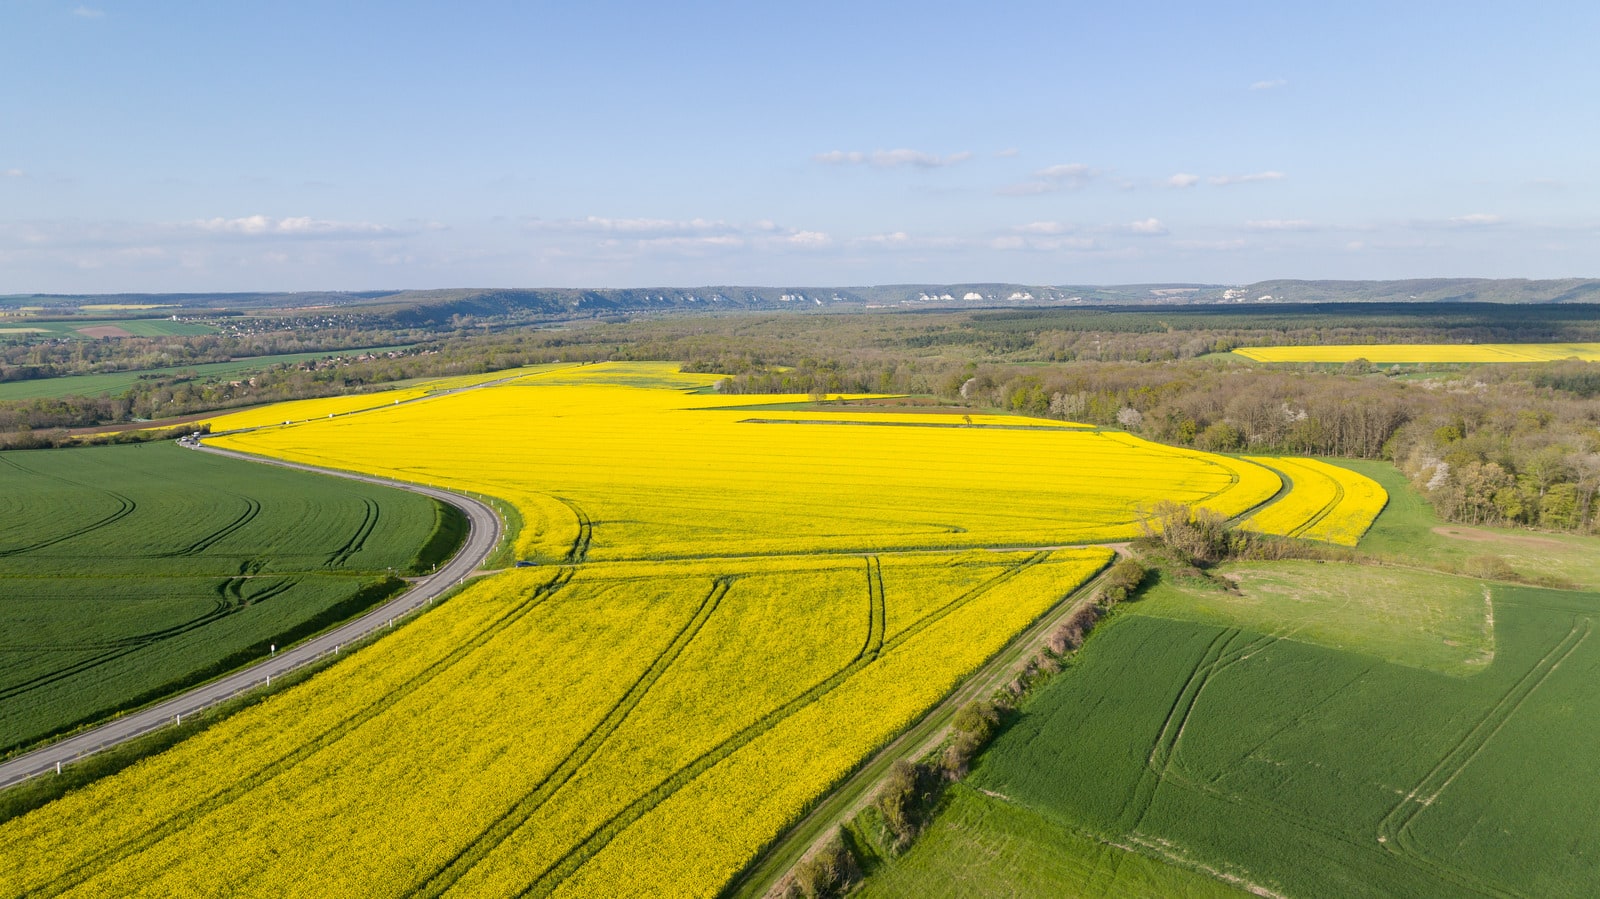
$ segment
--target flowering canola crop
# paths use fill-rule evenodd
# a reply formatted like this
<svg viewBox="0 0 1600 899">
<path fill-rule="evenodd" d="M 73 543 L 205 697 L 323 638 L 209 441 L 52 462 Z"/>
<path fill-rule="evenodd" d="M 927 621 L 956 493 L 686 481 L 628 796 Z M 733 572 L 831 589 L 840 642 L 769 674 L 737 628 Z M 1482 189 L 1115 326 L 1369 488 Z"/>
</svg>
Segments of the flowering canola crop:
<svg viewBox="0 0 1600 899">
<path fill-rule="evenodd" d="M 1251 457 L 1251 461 L 1280 470 L 1292 483 L 1292 489 L 1278 501 L 1261 509 L 1243 522 L 1244 529 L 1354 546 L 1387 504 L 1387 492 L 1373 480 L 1350 470 L 1311 459 L 1292 457 Z"/>
<path fill-rule="evenodd" d="M 283 402 L 224 414 L 195 422 L 208 425 L 213 433 L 303 422 L 310 420 L 354 413 L 415 400 L 441 391 L 454 390 L 492 381 L 523 377 L 552 367 L 546 366 L 531 366 L 526 368 L 432 379 L 407 387 L 348 395 Z"/>
<path fill-rule="evenodd" d="M 881 427 L 839 422 L 839 416 L 752 413 L 748 398 L 701 392 L 715 379 L 656 365 L 599 365 L 535 373 L 505 384 L 211 440 L 225 447 L 497 496 L 521 518 L 518 557 L 541 564 L 495 574 L 321 673 L 119 773 L 0 826 L 0 894 L 169 895 L 714 895 L 818 797 L 1113 558 L 1109 549 L 1063 546 L 1135 536 L 1141 509 L 1169 497 L 1237 516 L 1279 492 L 1280 479 L 1267 467 L 1081 428 L 935 427 L 950 416 L 898 414 Z"/>
</svg>

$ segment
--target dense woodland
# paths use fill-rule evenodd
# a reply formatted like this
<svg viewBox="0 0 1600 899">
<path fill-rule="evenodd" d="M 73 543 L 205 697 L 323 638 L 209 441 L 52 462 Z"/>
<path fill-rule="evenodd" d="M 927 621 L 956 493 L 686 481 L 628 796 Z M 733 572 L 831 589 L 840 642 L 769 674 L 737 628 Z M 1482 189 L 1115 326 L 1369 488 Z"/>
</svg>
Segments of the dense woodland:
<svg viewBox="0 0 1600 899">
<path fill-rule="evenodd" d="M 1600 365 L 1572 362 L 1539 365 L 1429 366 L 1264 366 L 1226 354 L 1234 347 L 1277 344 L 1600 341 L 1600 306 L 1372 306 L 1257 309 L 1083 310 L 1038 309 L 956 313 L 702 315 L 620 320 L 588 319 L 541 327 L 441 334 L 338 329 L 225 336 L 46 342 L 0 346 L 0 379 L 77 371 L 137 370 L 277 353 L 341 349 L 427 336 L 404 353 L 357 361 L 355 356 L 268 366 L 250 376 L 206 379 L 181 372 L 143 380 L 122 396 L 60 398 L 0 403 L 0 447 L 60 445 L 70 430 L 138 419 L 167 419 L 216 409 L 371 389 L 406 379 L 481 372 L 550 361 L 679 359 L 687 370 L 725 374 L 717 389 L 738 394 L 918 394 L 950 407 L 1002 410 L 1124 429 L 1154 440 L 1219 452 L 1297 454 L 1389 459 L 1397 464 L 1451 521 L 1588 531 L 1600 527 Z"/>
</svg>

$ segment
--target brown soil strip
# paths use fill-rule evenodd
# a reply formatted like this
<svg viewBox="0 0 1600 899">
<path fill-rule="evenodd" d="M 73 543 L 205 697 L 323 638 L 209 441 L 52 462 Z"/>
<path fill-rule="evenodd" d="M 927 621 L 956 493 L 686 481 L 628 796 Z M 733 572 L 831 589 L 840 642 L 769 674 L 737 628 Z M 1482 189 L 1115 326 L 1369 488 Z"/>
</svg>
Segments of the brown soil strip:
<svg viewBox="0 0 1600 899">
<path fill-rule="evenodd" d="M 1442 526 L 1431 529 L 1437 534 L 1469 542 L 1492 543 L 1501 543 L 1546 549 L 1566 549 L 1566 544 L 1551 538 L 1532 536 L 1508 535 L 1469 527 Z"/>
<path fill-rule="evenodd" d="M 118 326 L 97 326 L 77 329 L 77 333 L 92 338 L 105 338 L 109 337 L 120 338 L 133 337 L 132 333 Z"/>
</svg>

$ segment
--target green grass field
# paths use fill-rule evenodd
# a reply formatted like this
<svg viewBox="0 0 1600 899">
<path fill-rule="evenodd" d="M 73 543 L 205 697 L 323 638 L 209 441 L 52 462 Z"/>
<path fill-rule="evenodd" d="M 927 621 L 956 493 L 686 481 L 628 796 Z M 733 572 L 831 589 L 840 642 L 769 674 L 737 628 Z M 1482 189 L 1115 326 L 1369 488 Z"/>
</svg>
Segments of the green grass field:
<svg viewBox="0 0 1600 899">
<path fill-rule="evenodd" d="M 146 337 L 202 335 L 216 333 L 216 328 L 201 323 L 185 321 L 173 321 L 167 318 L 134 318 L 43 320 L 20 319 L 0 319 L 0 339 L 26 337 L 95 339 L 97 335 L 84 333 L 84 329 L 116 328 L 130 336 Z"/>
<path fill-rule="evenodd" d="M 398 490 L 222 458 L 158 443 L 128 446 L 0 453 L 0 752 L 9 751 L 220 673 L 361 611 L 396 590 L 400 576 L 431 565 L 459 544 L 460 514 L 432 500 Z"/>
<path fill-rule="evenodd" d="M 1493 632 L 1487 625 L 1483 583 L 1411 569 L 1300 561 L 1227 564 L 1216 571 L 1221 578 L 1236 584 L 1237 593 L 1191 584 L 1157 583 L 1147 589 L 1141 613 L 1254 630 L 1305 643 L 1368 654 L 1385 661 L 1460 676 L 1481 672 L 1493 656 Z"/>
<path fill-rule="evenodd" d="M 1057 823 L 1194 870 L 1210 870 L 1283 895 L 1396 896 L 1479 895 L 1592 895 L 1600 885 L 1600 832 L 1588 810 L 1600 801 L 1600 782 L 1586 775 L 1600 762 L 1600 716 L 1593 715 L 1593 669 L 1600 664 L 1600 641 L 1590 640 L 1597 596 L 1579 593 L 1497 586 L 1494 591 L 1495 657 L 1480 675 L 1452 676 L 1257 631 L 1157 616 L 1175 612 L 1156 598 L 1113 619 L 1088 645 L 1073 672 L 1041 691 L 1018 724 L 985 755 L 971 785 L 1001 795 Z M 1090 869 L 1083 890 L 1103 895 L 1114 881 L 1117 865 Z"/>
<path fill-rule="evenodd" d="M 1235 563 L 1216 570 L 1232 590 L 1195 580 L 1159 581 L 1101 625 L 1069 667 L 1030 698 L 1016 722 L 980 757 L 969 779 L 951 790 L 930 827 L 903 857 L 878 860 L 861 893 L 868 896 L 1177 896 L 1246 889 L 1273 896 L 1587 896 L 1600 892 L 1600 826 L 1589 811 L 1600 802 L 1600 728 L 1594 672 L 1600 670 L 1599 593 L 1533 587 L 1440 573 L 1491 553 L 1525 577 L 1552 574 L 1590 588 L 1600 578 L 1600 549 L 1593 538 L 1458 528 L 1440 522 L 1391 465 L 1338 461 L 1382 482 L 1392 499 L 1360 547 L 1395 565 L 1305 562 Z"/>
<path fill-rule="evenodd" d="M 340 353 L 324 351 L 318 352 L 274 355 L 239 359 L 233 361 L 164 368 L 151 370 L 68 376 L 20 381 L 0 382 L 0 401 L 37 399 L 77 395 L 85 396 L 120 395 L 142 380 L 191 372 L 198 378 L 218 378 L 260 371 L 275 365 L 327 358 L 334 355 L 351 354 L 361 351 L 344 351 Z M 385 347 L 370 351 L 379 352 L 405 347 Z"/>
<path fill-rule="evenodd" d="M 963 783 L 949 789 L 937 818 L 904 855 L 888 860 L 876 859 L 870 876 L 856 895 L 866 899 L 900 899 L 906 897 L 981 899 L 997 896 L 1054 897 L 1114 896 L 1120 899 L 1196 899 L 1239 895 L 1235 890 L 1205 874 L 1170 865 L 1112 846 L 1046 815 L 1001 796 L 988 795 Z M 1096 869 L 1115 868 L 1098 893 L 1083 890 Z"/>
</svg>

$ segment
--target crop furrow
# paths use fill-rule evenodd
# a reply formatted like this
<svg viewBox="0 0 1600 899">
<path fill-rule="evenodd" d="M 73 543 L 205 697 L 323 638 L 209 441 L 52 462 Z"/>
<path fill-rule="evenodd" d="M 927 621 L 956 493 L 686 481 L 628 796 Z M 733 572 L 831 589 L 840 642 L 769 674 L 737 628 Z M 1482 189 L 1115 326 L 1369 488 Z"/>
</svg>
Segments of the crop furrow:
<svg viewBox="0 0 1600 899">
<path fill-rule="evenodd" d="M 363 498 L 364 510 L 363 519 L 354 535 L 344 544 L 332 553 L 324 563 L 324 567 L 334 568 L 344 565 L 352 556 L 363 548 L 366 540 L 375 527 L 379 516 L 379 507 L 372 499 Z"/>
<path fill-rule="evenodd" d="M 1411 824 L 1471 762 L 1520 707 L 1588 636 L 1591 626 L 1590 619 L 1577 619 L 1568 634 L 1524 673 L 1479 720 L 1406 795 L 1395 804 L 1379 825 L 1380 841 L 1392 851 L 1416 852 L 1400 845 Z"/>
<path fill-rule="evenodd" d="M 519 801 L 496 819 L 459 852 L 431 875 L 417 890 L 415 895 L 433 897 L 443 893 L 533 816 L 604 744 L 628 717 L 702 629 L 732 585 L 733 577 L 719 577 L 691 617 L 639 678 L 611 707 L 604 718 L 583 737 L 571 753 Z"/>
<path fill-rule="evenodd" d="M 578 504 L 566 498 L 558 496 L 554 498 L 568 507 L 574 514 L 578 522 L 579 528 L 565 559 L 566 564 L 581 564 L 586 561 L 592 541 L 593 531 L 592 519 L 588 515 Z"/>
<path fill-rule="evenodd" d="M 0 551 L 0 557 L 7 557 L 37 551 L 90 533 L 115 523 L 133 512 L 138 504 L 129 497 L 105 489 L 103 492 L 112 497 L 119 505 L 118 509 L 96 521 L 52 538 L 26 546 Z"/>
<path fill-rule="evenodd" d="M 179 557 L 199 555 L 216 544 L 250 523 L 261 512 L 261 504 L 253 498 L 235 495 L 246 503 L 245 510 L 233 520 L 219 529 L 184 548 L 173 552 L 161 554 L 161 557 Z"/>
<path fill-rule="evenodd" d="M 1289 536 L 1298 538 L 1313 528 L 1332 513 L 1343 502 L 1345 490 L 1342 484 L 1335 479 L 1329 478 L 1334 486 L 1334 495 L 1327 503 L 1307 520 L 1290 531 Z"/>
<path fill-rule="evenodd" d="M 535 876 L 519 895 L 545 897 L 627 828 L 683 787 L 724 759 L 835 689 L 882 654 L 961 605 L 989 592 L 1045 558 L 1049 553 L 1037 553 L 932 612 L 892 640 L 885 642 L 881 637 L 870 637 L 860 654 L 846 666 L 709 750 L 670 776 L 584 837 L 561 857 Z M 869 600 L 882 603 L 881 580 L 869 579 Z M 873 619 L 883 621 L 881 613 Z"/>
</svg>

